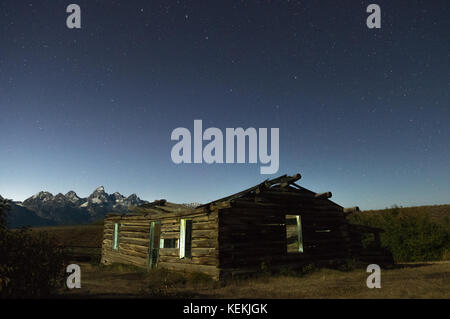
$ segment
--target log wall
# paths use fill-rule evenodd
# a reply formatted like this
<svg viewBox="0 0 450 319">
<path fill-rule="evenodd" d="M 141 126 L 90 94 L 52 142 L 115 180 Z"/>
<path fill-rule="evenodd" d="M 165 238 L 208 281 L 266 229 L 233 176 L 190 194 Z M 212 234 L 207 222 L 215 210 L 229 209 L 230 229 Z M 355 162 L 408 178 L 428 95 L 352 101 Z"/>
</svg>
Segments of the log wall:
<svg viewBox="0 0 450 319">
<path fill-rule="evenodd" d="M 187 213 L 168 208 L 164 211 L 157 211 L 147 215 L 123 216 L 111 216 L 105 219 L 104 239 L 102 249 L 102 264 L 119 263 L 131 264 L 141 267 L 149 267 L 150 223 L 154 221 L 161 221 L 161 239 L 180 239 L 180 220 L 184 218 L 192 220 L 191 257 L 181 259 L 179 253 L 179 248 L 159 248 L 157 267 L 183 271 L 194 271 L 203 272 L 217 279 L 232 273 L 261 270 L 263 263 L 273 266 L 295 266 L 310 262 L 319 263 L 348 258 L 360 252 L 355 245 L 355 233 L 349 226 L 342 208 L 325 198 L 321 197 L 298 200 L 285 195 L 281 201 L 258 199 L 241 199 L 233 201 L 232 205 L 215 206 L 212 210 L 196 209 Z M 301 215 L 303 252 L 295 251 L 296 243 L 288 242 L 287 238 L 296 236 L 296 225 L 286 225 L 286 215 Z M 119 250 L 112 250 L 114 223 L 120 223 Z"/>
<path fill-rule="evenodd" d="M 185 258 L 181 259 L 179 256 L 179 248 L 159 248 L 157 267 L 176 270 L 191 271 L 197 271 L 206 273 L 214 278 L 218 279 L 219 274 L 218 263 L 218 212 L 206 213 L 202 211 L 197 211 L 190 214 L 171 212 L 167 212 L 159 214 L 151 214 L 151 216 L 113 216 L 105 219 L 104 238 L 102 248 L 102 257 L 101 262 L 105 264 L 119 263 L 132 264 L 141 267 L 148 267 L 149 263 L 150 226 L 152 221 L 161 221 L 161 239 L 167 239 L 174 238 L 179 239 L 180 235 L 180 220 L 184 218 L 193 220 L 192 225 L 191 258 Z M 119 250 L 113 250 L 113 239 L 114 223 L 120 223 Z"/>
<path fill-rule="evenodd" d="M 288 203 L 284 205 L 275 205 L 267 203 L 260 203 L 253 201 L 237 201 L 235 207 L 220 210 L 219 216 L 219 266 L 225 273 L 229 271 L 233 272 L 240 269 L 258 269 L 265 263 L 273 265 L 282 264 L 299 264 L 303 262 L 318 262 L 324 260 L 348 258 L 350 251 L 350 236 L 347 229 L 348 225 L 343 213 L 338 207 L 325 199 L 316 199 L 313 205 L 297 207 Z M 288 244 L 287 237 L 293 236 L 297 226 L 286 226 L 286 215 L 300 215 L 302 225 L 303 253 L 297 252 L 288 252 Z"/>
<path fill-rule="evenodd" d="M 130 264 L 141 267 L 148 267 L 149 236 L 150 232 L 150 223 L 149 219 L 143 218 L 131 218 L 116 216 L 106 218 L 104 224 L 104 237 L 102 247 L 102 254 L 101 263 L 106 264 L 119 263 Z M 119 249 L 114 251 L 113 246 L 114 226 L 115 222 L 120 224 L 119 237 Z"/>
</svg>

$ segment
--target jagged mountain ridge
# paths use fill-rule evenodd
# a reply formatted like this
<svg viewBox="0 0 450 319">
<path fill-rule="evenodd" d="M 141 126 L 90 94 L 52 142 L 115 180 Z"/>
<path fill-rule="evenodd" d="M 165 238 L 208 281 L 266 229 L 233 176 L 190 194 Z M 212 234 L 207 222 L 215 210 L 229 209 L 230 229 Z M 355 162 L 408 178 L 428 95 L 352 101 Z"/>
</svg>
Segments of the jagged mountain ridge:
<svg viewBox="0 0 450 319">
<path fill-rule="evenodd" d="M 106 214 L 110 212 L 127 213 L 133 205 L 135 207 L 149 202 L 142 200 L 135 194 L 126 197 L 117 192 L 110 194 L 106 193 L 104 187 L 100 186 L 91 194 L 85 198 L 80 198 L 74 191 L 70 191 L 65 194 L 59 193 L 55 195 L 45 191 L 42 191 L 30 197 L 22 202 L 15 202 L 11 210 L 10 227 L 53 225 L 83 224 L 104 218 Z M 19 216 L 16 212 L 20 212 Z"/>
</svg>

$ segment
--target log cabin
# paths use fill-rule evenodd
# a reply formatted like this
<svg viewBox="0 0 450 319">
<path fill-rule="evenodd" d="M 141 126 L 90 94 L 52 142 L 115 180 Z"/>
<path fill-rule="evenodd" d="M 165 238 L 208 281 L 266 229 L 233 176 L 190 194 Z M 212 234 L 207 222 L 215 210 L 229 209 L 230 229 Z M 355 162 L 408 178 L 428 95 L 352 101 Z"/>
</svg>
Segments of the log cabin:
<svg viewBox="0 0 450 319">
<path fill-rule="evenodd" d="M 380 229 L 352 225 L 347 222 L 346 216 L 360 210 L 356 207 L 352 208 L 344 208 L 330 200 L 331 192 L 316 193 L 300 186 L 296 182 L 301 178 L 300 173 L 293 176 L 285 175 L 262 183 L 227 197 L 194 207 L 159 200 L 136 207 L 132 213 L 120 215 L 108 214 L 104 224 L 104 236 L 101 262 L 105 264 L 122 263 L 148 268 L 163 268 L 180 271 L 205 273 L 217 280 L 241 274 L 258 272 L 264 264 L 273 267 L 299 267 L 307 263 L 329 263 L 356 257 L 369 263 L 379 263 L 390 262 L 392 258 L 380 249 L 379 236 Z M 366 252 L 361 243 L 361 233 L 373 233 L 377 248 Z"/>
</svg>

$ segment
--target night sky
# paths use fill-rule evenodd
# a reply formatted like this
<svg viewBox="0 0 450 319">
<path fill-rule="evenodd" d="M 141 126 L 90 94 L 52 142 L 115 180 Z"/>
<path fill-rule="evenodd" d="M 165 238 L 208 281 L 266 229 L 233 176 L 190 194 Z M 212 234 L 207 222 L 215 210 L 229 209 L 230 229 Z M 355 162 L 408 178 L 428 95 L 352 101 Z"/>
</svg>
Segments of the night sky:
<svg viewBox="0 0 450 319">
<path fill-rule="evenodd" d="M 101 184 L 108 193 L 136 194 L 146 200 L 165 199 L 175 202 L 205 202 L 229 195 L 278 175 L 302 173 L 299 184 L 316 192 L 332 191 L 334 201 L 344 206 L 359 206 L 364 209 L 389 207 L 394 204 L 405 206 L 450 203 L 450 4 L 448 0 L 418 1 L 409 0 L 335 1 L 155 1 L 44 1 L 1 0 L 0 8 L 0 195 L 20 201 L 42 190 L 58 193 L 72 190 L 85 197 Z M 174 143 L 169 136 L 176 127 L 186 127 L 192 131 L 194 119 L 202 119 L 204 128 L 280 128 L 280 169 L 275 175 L 260 175 L 260 164 L 174 164 L 169 156 Z M 66 28 L 66 8 L 71 2 L 80 5 L 82 29 Z M 373 2 L 381 6 L 382 29 L 368 29 L 366 7 Z"/>
</svg>

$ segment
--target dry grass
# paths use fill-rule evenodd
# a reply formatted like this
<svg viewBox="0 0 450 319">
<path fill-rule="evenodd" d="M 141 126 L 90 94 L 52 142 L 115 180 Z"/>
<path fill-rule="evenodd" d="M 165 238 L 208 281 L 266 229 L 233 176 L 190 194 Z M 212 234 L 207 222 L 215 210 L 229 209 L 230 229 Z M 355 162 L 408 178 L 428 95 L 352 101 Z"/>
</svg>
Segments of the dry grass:
<svg viewBox="0 0 450 319">
<path fill-rule="evenodd" d="M 87 225 L 65 226 L 39 227 L 33 228 L 31 229 L 32 233 L 37 234 L 45 232 L 52 238 L 54 238 L 58 244 L 66 247 L 66 251 L 73 262 L 84 261 L 88 261 L 99 262 L 101 255 L 101 247 L 103 239 L 103 224 L 99 225 Z"/>
<path fill-rule="evenodd" d="M 369 289 L 366 285 L 367 274 L 364 269 L 347 272 L 325 269 L 313 273 L 300 278 L 287 276 L 270 278 L 266 280 L 250 280 L 225 287 L 217 291 L 218 297 L 225 297 L 234 296 L 241 299 L 250 296 L 257 298 L 372 298 L 450 298 L 450 264 L 441 264 L 437 265 L 415 266 L 410 265 L 404 268 L 382 271 L 381 289 Z"/>
<path fill-rule="evenodd" d="M 328 269 L 321 269 L 300 277 L 292 276 L 271 276 L 267 275 L 249 279 L 234 280 L 223 285 L 205 280 L 199 282 L 194 279 L 182 274 L 159 270 L 147 272 L 129 267 L 102 267 L 86 264 L 82 264 L 82 289 L 69 291 L 66 289 L 60 292 L 67 297 L 122 298 L 126 297 L 137 298 L 167 297 L 172 298 L 291 298 L 299 299 L 304 298 L 444 298 L 450 298 L 450 262 L 423 264 L 405 264 L 400 268 L 382 271 L 381 283 L 382 289 L 370 289 L 366 287 L 366 281 L 368 274 L 362 269 L 345 272 Z"/>
<path fill-rule="evenodd" d="M 73 290 L 63 289 L 59 292 L 65 297 L 100 298 L 250 298 L 410 298 L 450 298 L 450 262 L 435 263 L 405 264 L 400 268 L 382 271 L 381 289 L 370 289 L 366 287 L 366 281 L 368 274 L 362 269 L 346 272 L 328 269 L 317 270 L 304 276 L 282 275 L 272 276 L 264 275 L 254 278 L 229 281 L 225 285 L 212 282 L 199 275 L 188 275 L 160 270 L 147 271 L 129 266 L 119 266 L 107 267 L 86 263 L 79 263 L 82 269 L 82 288 Z M 46 231 L 65 246 L 78 246 L 101 247 L 103 232 L 103 225 L 85 225 L 81 226 L 66 226 L 34 228 L 33 232 Z M 449 205 L 430 207 L 433 218 L 442 218 L 448 210 Z"/>
<path fill-rule="evenodd" d="M 47 232 L 49 236 L 53 237 L 61 244 L 65 246 L 75 246 L 96 247 L 100 248 L 102 244 L 103 236 L 103 225 L 78 225 L 74 226 L 62 226 L 40 227 L 32 228 L 31 230 L 36 233 L 41 232 Z"/>
</svg>

